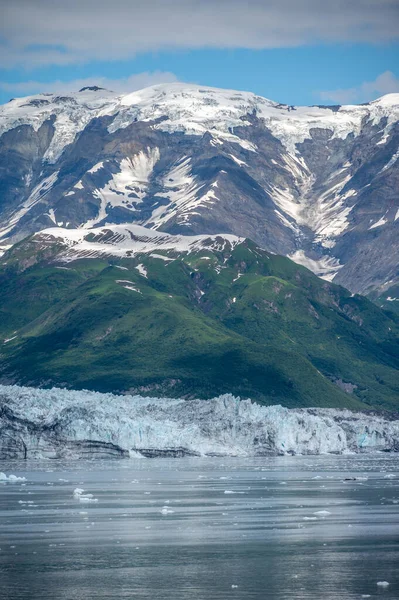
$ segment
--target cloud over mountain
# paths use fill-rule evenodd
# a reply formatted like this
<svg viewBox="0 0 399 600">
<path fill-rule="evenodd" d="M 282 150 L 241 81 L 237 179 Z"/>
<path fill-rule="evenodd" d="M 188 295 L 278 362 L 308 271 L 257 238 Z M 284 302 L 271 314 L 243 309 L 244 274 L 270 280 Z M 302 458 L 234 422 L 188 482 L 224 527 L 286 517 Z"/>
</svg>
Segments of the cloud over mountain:
<svg viewBox="0 0 399 600">
<path fill-rule="evenodd" d="M 355 87 L 320 92 L 320 96 L 322 100 L 331 101 L 335 101 L 340 104 L 356 103 L 368 101 L 385 94 L 399 92 L 399 79 L 390 71 L 386 71 L 378 76 L 375 80 L 364 82 L 360 85 Z"/>
</svg>

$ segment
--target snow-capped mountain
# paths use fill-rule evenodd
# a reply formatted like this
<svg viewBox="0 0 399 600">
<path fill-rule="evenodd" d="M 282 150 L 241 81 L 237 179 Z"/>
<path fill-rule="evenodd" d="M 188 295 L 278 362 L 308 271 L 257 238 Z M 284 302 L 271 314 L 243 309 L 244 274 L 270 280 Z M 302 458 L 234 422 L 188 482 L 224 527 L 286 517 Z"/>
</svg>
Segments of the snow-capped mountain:
<svg viewBox="0 0 399 600">
<path fill-rule="evenodd" d="M 70 237 L 83 235 L 79 230 L 128 223 L 159 231 L 188 236 L 227 234 L 248 237 L 267 250 L 289 256 L 324 277 L 363 293 L 383 287 L 384 291 L 398 282 L 399 172 L 399 94 L 390 94 L 363 106 L 301 107 L 282 105 L 249 93 L 176 83 L 154 86 L 131 94 L 119 95 L 96 87 L 63 96 L 44 94 L 11 101 L 0 108 L 0 167 L 1 171 L 0 242 L 4 248 L 32 233 L 55 227 L 71 230 Z"/>
</svg>

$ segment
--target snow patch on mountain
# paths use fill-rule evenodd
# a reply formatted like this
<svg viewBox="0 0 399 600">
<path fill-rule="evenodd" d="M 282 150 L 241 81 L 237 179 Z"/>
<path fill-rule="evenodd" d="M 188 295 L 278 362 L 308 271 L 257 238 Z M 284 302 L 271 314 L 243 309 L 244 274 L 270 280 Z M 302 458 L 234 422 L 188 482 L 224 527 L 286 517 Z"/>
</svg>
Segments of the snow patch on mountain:
<svg viewBox="0 0 399 600">
<path fill-rule="evenodd" d="M 0 457 L 53 458 L 73 455 L 79 456 L 90 447 L 93 456 L 102 456 L 105 449 L 110 449 L 122 456 L 179 454 L 257 456 L 283 454 L 309 454 L 390 451 L 399 449 L 399 421 L 380 416 L 335 409 L 288 409 L 281 406 L 260 406 L 248 400 L 240 400 L 228 394 L 207 401 L 142 397 L 138 396 L 120 396 L 83 391 L 68 391 L 60 389 L 42 390 L 12 386 L 0 386 L 0 402 L 3 409 L 0 418 Z"/>
<path fill-rule="evenodd" d="M 164 223 L 178 213 L 183 223 L 187 218 L 188 214 L 198 205 L 198 193 L 202 186 L 196 180 L 191 171 L 191 158 L 183 156 L 181 160 L 176 163 L 162 179 L 160 183 L 162 187 L 165 191 L 157 193 L 157 196 L 168 199 L 170 203 L 161 205 L 153 210 L 152 215 L 145 224 L 151 224 L 154 228 L 158 228 Z"/>
<path fill-rule="evenodd" d="M 38 243 L 43 242 L 47 244 L 52 242 L 65 245 L 65 251 L 60 253 L 59 259 L 67 262 L 81 258 L 95 258 L 101 256 L 109 256 L 130 257 L 142 253 L 151 253 L 157 250 L 166 250 L 178 253 L 189 253 L 198 251 L 205 248 L 221 251 L 234 248 L 238 244 L 242 243 L 245 239 L 229 234 L 205 235 L 191 236 L 173 235 L 136 225 L 125 224 L 123 225 L 112 225 L 88 229 L 78 229 L 50 228 L 36 234 L 33 239 Z"/>
<path fill-rule="evenodd" d="M 99 212 L 96 217 L 86 222 L 82 227 L 89 228 L 94 227 L 107 217 L 109 208 L 122 207 L 131 211 L 136 211 L 136 205 L 142 202 L 146 195 L 150 176 L 156 163 L 160 157 L 159 150 L 156 146 L 155 148 L 147 148 L 146 152 L 142 151 L 130 158 L 127 157 L 121 160 L 119 167 L 120 171 L 111 175 L 111 178 L 103 188 L 96 188 L 92 194 L 100 200 Z M 97 165 L 87 172 L 93 173 L 100 169 L 99 165 Z"/>
<path fill-rule="evenodd" d="M 382 217 L 369 227 L 369 230 L 379 227 L 383 226 L 387 221 L 386 214 L 382 216 Z"/>
<path fill-rule="evenodd" d="M 332 281 L 339 270 L 344 265 L 341 265 L 338 259 L 332 256 L 325 255 L 318 258 L 311 258 L 305 254 L 304 250 L 299 250 L 288 257 L 293 261 L 307 268 L 320 277 L 328 281 Z"/>
<path fill-rule="evenodd" d="M 383 172 L 391 168 L 396 162 L 399 158 L 399 149 L 391 158 L 386 165 L 382 168 L 381 172 Z"/>
<path fill-rule="evenodd" d="M 6 227 L 0 228 L 0 239 L 5 238 L 8 234 L 15 226 L 25 214 L 29 212 L 32 208 L 45 198 L 57 180 L 58 176 L 58 170 L 49 176 L 43 179 L 32 191 L 28 198 L 23 204 L 21 208 L 15 212 L 11 219 L 7 223 Z"/>
</svg>

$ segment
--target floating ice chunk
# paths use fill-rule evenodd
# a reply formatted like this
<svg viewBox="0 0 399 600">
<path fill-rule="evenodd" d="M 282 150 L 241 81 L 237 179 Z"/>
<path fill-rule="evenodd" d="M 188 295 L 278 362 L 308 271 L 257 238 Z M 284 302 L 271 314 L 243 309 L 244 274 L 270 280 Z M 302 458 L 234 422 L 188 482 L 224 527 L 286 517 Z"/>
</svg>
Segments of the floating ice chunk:
<svg viewBox="0 0 399 600">
<path fill-rule="evenodd" d="M 162 511 L 160 511 L 162 515 L 167 515 L 173 513 L 174 513 L 174 511 L 170 509 L 166 506 L 165 506 L 160 510 Z"/>
<path fill-rule="evenodd" d="M 323 516 L 327 516 L 331 514 L 331 512 L 324 510 L 319 510 L 321 511 L 317 511 L 313 513 L 314 515 Z"/>
<path fill-rule="evenodd" d="M 384 588 L 388 587 L 390 585 L 389 582 L 385 581 L 379 581 L 378 583 L 377 581 L 377 586 Z"/>
<path fill-rule="evenodd" d="M 394 474 L 386 474 L 384 477 L 384 479 L 389 479 L 394 478 L 397 476 Z"/>
<path fill-rule="evenodd" d="M 307 516 L 303 517 L 303 520 L 309 521 L 313 521 L 317 520 L 317 517 L 305 517 Z"/>
<path fill-rule="evenodd" d="M 4 472 L 0 472 L 0 481 L 14 483 L 23 481 L 27 481 L 25 477 L 19 477 L 13 474 L 10 474 L 8 477 Z"/>
<path fill-rule="evenodd" d="M 81 495 L 79 498 L 79 501 L 83 503 L 88 503 L 92 502 L 94 503 L 98 502 L 98 499 L 96 498 L 85 496 Z"/>
<path fill-rule="evenodd" d="M 233 589 L 237 589 L 238 587 L 238 585 L 234 584 L 232 584 L 231 587 Z"/>
<path fill-rule="evenodd" d="M 86 494 L 84 493 L 84 489 L 80 488 L 75 488 L 74 492 L 73 493 L 74 498 L 78 500 L 83 503 L 88 503 L 92 502 L 94 503 L 98 502 L 98 499 L 93 497 L 93 494 Z"/>
</svg>

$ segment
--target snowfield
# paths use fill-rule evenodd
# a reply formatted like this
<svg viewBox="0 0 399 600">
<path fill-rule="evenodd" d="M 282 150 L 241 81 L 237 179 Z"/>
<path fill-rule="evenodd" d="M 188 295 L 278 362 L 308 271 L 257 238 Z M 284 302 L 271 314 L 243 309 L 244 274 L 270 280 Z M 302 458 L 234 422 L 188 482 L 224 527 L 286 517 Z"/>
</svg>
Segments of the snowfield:
<svg viewBox="0 0 399 600">
<path fill-rule="evenodd" d="M 60 259 L 66 262 L 72 261 L 78 258 L 97 258 L 101 256 L 117 256 L 123 258 L 145 253 L 151 253 L 156 250 L 169 251 L 180 253 L 190 253 L 205 249 L 220 251 L 227 249 L 232 249 L 237 245 L 244 242 L 244 238 L 229 234 L 187 236 L 181 235 L 173 235 L 146 228 L 142 226 L 128 223 L 121 225 L 110 225 L 88 229 L 49 228 L 35 234 L 34 239 L 38 242 L 42 241 L 58 243 L 60 242 L 68 248 L 60 254 Z M 153 257 L 170 260 L 162 255 L 157 256 L 152 253 Z"/>
<path fill-rule="evenodd" d="M 281 406 L 260 406 L 248 400 L 241 400 L 228 394 L 207 401 L 111 395 L 85 391 L 69 391 L 61 389 L 42 390 L 15 386 L 0 386 L 0 458 L 24 458 L 139 457 L 196 455 L 201 456 L 262 456 L 284 454 L 354 453 L 384 451 L 399 451 L 399 418 L 335 409 L 288 409 Z"/>
<path fill-rule="evenodd" d="M 255 115 L 263 120 L 274 136 L 278 138 L 290 153 L 296 154 L 296 144 L 301 143 L 310 137 L 310 131 L 315 128 L 331 129 L 334 138 L 344 139 L 351 133 L 358 135 L 363 124 L 369 122 L 375 124 L 385 119 L 384 136 L 388 137 L 392 126 L 397 120 L 399 109 L 399 94 L 388 94 L 368 104 L 341 106 L 337 110 L 327 107 L 315 106 L 307 107 L 283 105 L 252 93 L 176 82 L 156 85 L 125 95 L 117 94 L 108 90 L 84 88 L 79 92 L 60 95 L 47 93 L 15 99 L 0 107 L 0 135 L 18 126 L 28 124 L 37 131 L 51 116 L 55 114 L 55 134 L 44 158 L 49 163 L 55 163 L 67 145 L 71 143 L 93 118 L 107 116 L 114 118 L 108 129 L 110 133 L 127 127 L 138 120 L 155 122 L 155 128 L 172 133 L 177 132 L 201 136 L 207 131 L 212 132 L 215 143 L 234 142 L 248 150 L 256 152 L 257 148 L 242 138 L 233 129 L 249 126 L 248 115 Z"/>
</svg>

